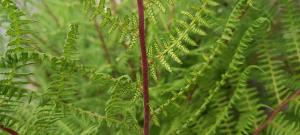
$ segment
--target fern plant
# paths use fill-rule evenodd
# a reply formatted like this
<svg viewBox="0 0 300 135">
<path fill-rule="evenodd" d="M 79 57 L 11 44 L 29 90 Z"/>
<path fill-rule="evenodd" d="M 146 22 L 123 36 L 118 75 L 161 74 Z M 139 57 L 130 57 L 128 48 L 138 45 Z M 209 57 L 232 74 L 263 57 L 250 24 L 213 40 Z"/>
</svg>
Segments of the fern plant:
<svg viewBox="0 0 300 135">
<path fill-rule="evenodd" d="M 186 1 L 176 0 L 63 0 L 0 0 L 0 110 L 0 134 L 23 135 L 171 135 L 179 134 L 184 135 L 300 135 L 300 34 L 300 0 L 190 0 Z"/>
</svg>

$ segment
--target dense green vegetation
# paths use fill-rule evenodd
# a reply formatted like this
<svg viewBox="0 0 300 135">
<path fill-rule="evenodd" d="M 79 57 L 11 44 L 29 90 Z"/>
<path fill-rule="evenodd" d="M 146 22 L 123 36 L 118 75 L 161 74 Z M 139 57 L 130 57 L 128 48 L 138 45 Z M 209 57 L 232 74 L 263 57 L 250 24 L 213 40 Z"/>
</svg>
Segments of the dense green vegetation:
<svg viewBox="0 0 300 135">
<path fill-rule="evenodd" d="M 139 5 L 139 13 L 136 0 L 0 0 L 0 134 L 43 135 L 145 135 L 149 132 L 143 133 L 148 121 L 144 114 L 147 107 L 144 90 L 149 86 L 150 108 L 150 135 L 271 135 L 300 135 L 300 0 L 143 0 L 144 12 Z M 148 60 L 141 56 L 142 38 L 146 38 Z M 147 62 L 149 66 L 149 78 L 145 72 Z M 142 19 L 141 12 L 145 14 L 145 19 Z M 140 24 L 145 21 L 145 28 Z M 149 84 L 144 79 L 149 79 Z M 145 37 L 141 33 L 145 32 Z"/>
</svg>

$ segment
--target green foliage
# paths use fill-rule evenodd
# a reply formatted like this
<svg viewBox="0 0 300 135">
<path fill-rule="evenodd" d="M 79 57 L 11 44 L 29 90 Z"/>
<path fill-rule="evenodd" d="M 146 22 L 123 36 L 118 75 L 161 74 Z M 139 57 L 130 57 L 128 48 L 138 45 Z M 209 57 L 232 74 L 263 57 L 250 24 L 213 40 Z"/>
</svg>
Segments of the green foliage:
<svg viewBox="0 0 300 135">
<path fill-rule="evenodd" d="M 144 0 L 147 51 L 152 79 L 150 83 L 151 135 L 250 135 L 265 122 L 269 115 L 283 103 L 288 102 L 267 124 L 260 134 L 265 135 L 299 135 L 300 97 L 290 98 L 300 87 L 300 3 L 296 0 L 222 0 Z M 140 58 L 138 42 L 138 21 L 136 1 L 125 0 L 0 0 L 0 42 L 1 46 L 0 69 L 0 134 L 6 134 L 2 127 L 12 129 L 23 135 L 142 135 L 143 121 L 143 94 L 141 88 Z"/>
<path fill-rule="evenodd" d="M 76 39 L 78 39 L 78 34 L 79 34 L 78 30 L 78 26 L 77 24 L 73 24 L 71 25 L 70 26 L 70 31 L 68 32 L 64 47 L 64 57 L 66 58 L 68 58 L 75 59 L 71 57 L 74 56 L 76 53 Z"/>
</svg>

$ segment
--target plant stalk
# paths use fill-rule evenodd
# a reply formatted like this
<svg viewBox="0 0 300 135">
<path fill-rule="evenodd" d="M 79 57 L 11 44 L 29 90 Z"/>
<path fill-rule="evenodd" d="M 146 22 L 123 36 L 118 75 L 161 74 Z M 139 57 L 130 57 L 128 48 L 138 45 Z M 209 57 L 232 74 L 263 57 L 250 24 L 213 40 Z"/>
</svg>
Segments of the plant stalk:
<svg viewBox="0 0 300 135">
<path fill-rule="evenodd" d="M 295 92 L 285 100 L 281 102 L 282 103 L 278 105 L 267 118 L 268 119 L 256 128 L 252 135 L 259 135 L 267 126 L 267 125 L 271 123 L 273 119 L 277 116 L 277 114 L 283 110 L 288 104 L 290 101 L 298 97 L 299 95 L 300 97 L 300 89 Z"/>
<path fill-rule="evenodd" d="M 18 135 L 18 133 L 12 129 L 5 127 L 2 125 L 0 125 L 0 130 L 2 130 L 10 134 L 11 135 Z"/>
<path fill-rule="evenodd" d="M 113 15 L 116 14 L 117 10 L 117 4 L 116 0 L 111 0 L 111 6 Z"/>
<path fill-rule="evenodd" d="M 148 62 L 146 49 L 145 36 L 145 26 L 144 11 L 143 0 L 137 0 L 138 11 L 139 23 L 139 36 L 141 53 L 142 67 L 143 86 L 143 90 L 144 108 L 144 135 L 149 135 L 150 121 L 150 116 L 149 97 L 149 93 L 148 74 Z"/>
</svg>

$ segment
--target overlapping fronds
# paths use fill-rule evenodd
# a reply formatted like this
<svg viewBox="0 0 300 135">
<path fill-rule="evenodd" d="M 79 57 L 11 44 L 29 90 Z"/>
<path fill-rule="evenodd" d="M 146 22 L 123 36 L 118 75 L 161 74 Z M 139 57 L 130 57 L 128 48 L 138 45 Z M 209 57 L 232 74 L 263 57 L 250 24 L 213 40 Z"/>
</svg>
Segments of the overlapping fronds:
<svg viewBox="0 0 300 135">
<path fill-rule="evenodd" d="M 215 86 L 213 89 L 209 90 L 209 95 L 204 101 L 204 102 L 196 111 L 184 124 L 182 128 L 184 129 L 188 127 L 188 126 L 196 121 L 197 121 L 197 119 L 206 108 L 209 103 L 211 102 L 215 95 L 221 88 L 225 83 L 226 80 L 231 77 L 233 73 L 239 71 L 239 70 L 244 63 L 245 61 L 245 57 L 244 57 L 246 50 L 249 46 L 250 43 L 253 42 L 254 36 L 255 36 L 257 31 L 268 21 L 266 18 L 258 18 L 252 25 L 245 33 L 245 34 L 242 38 L 238 47 L 236 50 L 236 51 L 227 70 L 222 76 L 220 81 L 217 81 Z M 222 121 L 222 119 L 217 119 L 217 124 Z M 212 130 L 206 133 L 214 132 L 215 131 L 213 127 Z M 178 129 L 177 134 L 178 134 L 182 131 Z M 223 114 L 226 115 L 226 114 L 227 113 Z"/>
<path fill-rule="evenodd" d="M 234 121 L 233 118 L 235 117 L 233 112 L 234 112 L 233 108 L 243 102 L 240 102 L 241 99 L 244 100 L 244 93 L 250 90 L 248 89 L 247 88 L 247 82 L 249 79 L 251 71 L 255 68 L 257 67 L 255 66 L 248 66 L 242 73 L 239 77 L 238 76 L 239 81 L 235 90 L 229 100 L 225 100 L 227 99 L 219 100 L 227 96 L 223 95 L 216 95 L 215 100 L 217 100 L 218 108 L 219 111 L 216 116 L 216 121 L 206 130 L 205 134 L 215 134 L 217 131 L 222 132 L 228 134 L 241 134 L 243 130 L 247 130 L 248 126 L 253 124 L 252 121 L 243 119 L 243 122 L 247 122 L 243 125 L 240 124 L 242 123 L 237 123 L 240 121 Z M 256 104 L 252 104 L 247 107 L 251 108 L 255 108 L 254 110 L 250 110 L 249 113 L 255 116 L 254 120 L 256 120 L 260 118 L 255 112 L 259 112 L 258 107 L 260 107 L 258 103 Z M 250 100 L 249 98 L 246 102 L 248 101 L 249 102 L 253 101 L 252 96 Z M 237 108 L 239 112 L 241 108 Z M 242 118 L 242 115 L 238 117 Z M 236 130 L 235 126 L 238 126 Z M 218 92 L 221 93 L 223 92 Z"/>
<path fill-rule="evenodd" d="M 227 0 L 223 1 L 209 0 L 143 0 L 145 17 L 145 37 L 149 68 L 153 80 L 149 79 L 150 135 L 248 135 L 252 134 L 279 135 L 298 135 L 300 131 L 299 121 L 300 117 L 299 85 L 300 59 L 300 37 L 299 2 L 294 0 L 267 0 L 263 1 L 245 0 Z M 137 45 L 139 40 L 139 18 L 135 0 L 54 0 L 34 1 L 18 0 L 0 0 L 0 80 L 0 134 L 13 130 L 23 135 L 111 135 L 138 135 L 143 134 L 143 123 L 148 121 L 144 116 L 143 107 L 142 80 L 140 76 L 140 53 Z M 59 25 L 51 25 L 53 19 L 59 20 Z"/>
<path fill-rule="evenodd" d="M 9 17 L 12 21 L 10 29 L 7 33 L 14 41 L 9 42 L 8 46 L 14 46 L 8 49 L 7 53 L 1 57 L 1 106 L 1 110 L 6 110 L 5 112 L 1 111 L 1 124 L 10 127 L 14 127 L 19 130 L 19 132 L 26 134 L 52 134 L 55 130 L 56 126 L 50 126 L 66 116 L 71 114 L 84 115 L 86 120 L 94 121 L 95 118 L 97 122 L 104 120 L 110 121 L 110 119 L 100 115 L 71 106 L 69 103 L 75 99 L 76 84 L 74 81 L 76 73 L 84 75 L 91 79 L 97 80 L 98 79 L 106 80 L 102 84 L 114 82 L 112 78 L 106 78 L 107 76 L 95 72 L 95 69 L 85 67 L 77 63 L 76 50 L 76 39 L 78 39 L 78 24 L 71 24 L 64 46 L 64 57 L 57 57 L 42 53 L 26 50 L 25 52 L 25 41 L 30 44 L 25 35 L 29 34 L 29 30 L 23 30 L 23 25 L 32 21 L 24 21 L 19 19 L 24 15 L 11 1 L 4 0 L 1 4 L 4 7 L 8 9 Z M 56 73 L 52 75 L 50 79 L 54 81 L 50 82 L 50 86 L 45 92 L 28 90 L 28 84 L 33 80 L 27 80 L 32 77 L 33 73 L 30 72 L 33 65 L 41 64 L 49 62 Z M 26 105 L 32 110 L 20 110 L 23 109 L 19 104 L 26 104 L 19 100 L 22 98 L 32 98 L 32 91 L 35 98 L 41 98 L 40 102 L 35 101 L 30 105 Z M 19 121 L 25 121 L 23 122 L 17 122 Z"/>
<path fill-rule="evenodd" d="M 192 77 L 189 77 L 187 81 L 187 85 L 183 88 L 181 90 L 178 94 L 164 104 L 159 107 L 156 111 L 156 113 L 159 113 L 162 109 L 173 101 L 178 97 L 188 91 L 197 87 L 198 86 L 198 82 L 200 78 L 204 77 L 205 73 L 206 72 L 211 68 L 213 64 L 215 59 L 217 59 L 228 46 L 229 41 L 233 38 L 234 31 L 236 31 L 238 25 L 241 19 L 241 18 L 246 11 L 248 5 L 247 4 L 247 0 L 240 0 L 236 5 L 235 7 L 229 16 L 223 32 L 219 39 L 217 40 L 215 45 L 210 48 L 208 54 L 202 54 L 202 55 L 204 62 L 197 68 L 193 72 Z"/>
</svg>

